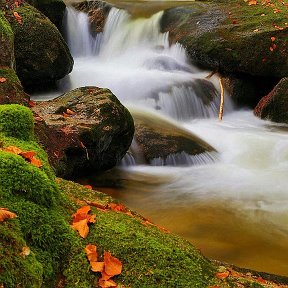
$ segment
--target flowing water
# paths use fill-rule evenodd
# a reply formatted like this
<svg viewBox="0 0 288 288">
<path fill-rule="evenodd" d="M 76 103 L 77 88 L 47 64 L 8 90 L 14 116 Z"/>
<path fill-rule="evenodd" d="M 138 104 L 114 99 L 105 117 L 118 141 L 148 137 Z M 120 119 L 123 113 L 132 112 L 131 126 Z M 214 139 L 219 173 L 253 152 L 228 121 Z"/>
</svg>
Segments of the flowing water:
<svg viewBox="0 0 288 288">
<path fill-rule="evenodd" d="M 61 90 L 65 90 L 87 85 L 91 85 L 109 88 L 126 106 L 144 110 L 153 120 L 156 113 L 198 136 L 214 147 L 218 152 L 215 162 L 209 157 L 179 165 L 179 155 L 171 155 L 169 162 L 170 166 L 158 166 L 164 162 L 155 160 L 152 166 L 139 165 L 131 155 L 119 166 L 123 188 L 116 190 L 106 190 L 125 204 L 150 218 L 156 223 L 165 227 L 189 240 L 199 248 L 209 257 L 254 269 L 288 276 L 288 226 L 288 179 L 287 175 L 288 163 L 288 140 L 287 127 L 282 127 L 257 119 L 251 111 L 236 111 L 227 94 L 223 122 L 218 122 L 219 92 L 217 77 L 208 83 L 204 79 L 210 72 L 201 71 L 191 65 L 188 60 L 184 48 L 177 44 L 170 47 L 167 34 L 160 34 L 159 27 L 162 11 L 147 18 L 132 17 L 127 11 L 112 8 L 106 21 L 103 33 L 91 37 L 87 16 L 69 7 L 66 19 L 67 39 L 75 61 L 74 71 L 60 83 Z M 208 85 L 213 91 L 213 100 L 207 103 L 205 96 Z M 46 96 L 39 96 L 38 100 L 48 99 Z"/>
</svg>

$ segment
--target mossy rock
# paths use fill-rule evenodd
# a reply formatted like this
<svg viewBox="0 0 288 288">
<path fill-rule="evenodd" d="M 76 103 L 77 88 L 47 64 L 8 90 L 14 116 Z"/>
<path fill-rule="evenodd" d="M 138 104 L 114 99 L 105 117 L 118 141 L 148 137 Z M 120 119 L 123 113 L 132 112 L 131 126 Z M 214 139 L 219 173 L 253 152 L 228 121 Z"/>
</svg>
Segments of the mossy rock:
<svg viewBox="0 0 288 288">
<path fill-rule="evenodd" d="M 14 51 L 14 35 L 9 23 L 4 16 L 4 15 L 3 11 L 0 11 L 0 48 L 1 46 L 0 53 L 0 66 L 7 66 L 11 68 L 13 68 L 14 62 L 15 62 Z"/>
<path fill-rule="evenodd" d="M 36 106 L 32 108 L 34 112 L 40 120 L 36 122 L 36 134 L 40 142 L 45 147 L 52 165 L 56 170 L 57 175 L 68 178 L 98 171 L 104 171 L 113 167 L 122 159 L 129 147 L 133 138 L 134 130 L 134 122 L 129 112 L 120 102 L 117 98 L 110 90 L 94 87 L 81 87 L 68 92 L 57 98 L 47 102 L 38 102 Z"/>
<path fill-rule="evenodd" d="M 177 41 L 184 45 L 192 61 L 196 64 L 215 71 L 219 71 L 223 73 L 244 73 L 255 76 L 280 78 L 285 77 L 288 73 L 288 34 L 287 19 L 288 7 L 282 5 L 277 1 L 272 1 L 275 6 L 257 5 L 249 5 L 245 1 L 235 0 L 231 1 L 196 2 L 188 7 L 170 9 L 165 12 L 161 23 L 163 31 L 169 31 L 170 42 Z M 274 13 L 278 7 L 280 12 Z M 273 42 L 270 37 L 276 37 Z"/>
<path fill-rule="evenodd" d="M 0 104 L 21 104 L 27 106 L 29 101 L 29 95 L 24 92 L 23 88 L 19 79 L 14 70 L 8 67 L 0 67 L 0 78 L 4 78 L 6 79 L 4 82 L 0 83 Z"/>
<path fill-rule="evenodd" d="M 52 23 L 55 24 L 60 31 L 62 27 L 62 23 L 66 7 L 65 3 L 61 0 L 27 0 L 28 3 L 36 8 L 49 18 Z"/>
<path fill-rule="evenodd" d="M 66 75 L 71 72 L 73 65 L 73 59 L 65 42 L 60 33 L 50 20 L 36 9 L 28 4 L 23 4 L 23 5 L 10 11 L 7 11 L 5 15 L 13 30 L 15 37 L 15 46 L 16 68 L 17 74 L 21 82 L 24 87 L 40 87 L 44 84 L 54 83 L 57 80 L 62 78 Z M 12 13 L 17 12 L 22 18 L 23 24 L 19 23 Z"/>
<path fill-rule="evenodd" d="M 268 95 L 262 98 L 254 110 L 254 114 L 259 117 L 263 119 L 270 120 L 274 122 L 283 123 L 288 123 L 288 77 L 282 79 Z"/>
</svg>

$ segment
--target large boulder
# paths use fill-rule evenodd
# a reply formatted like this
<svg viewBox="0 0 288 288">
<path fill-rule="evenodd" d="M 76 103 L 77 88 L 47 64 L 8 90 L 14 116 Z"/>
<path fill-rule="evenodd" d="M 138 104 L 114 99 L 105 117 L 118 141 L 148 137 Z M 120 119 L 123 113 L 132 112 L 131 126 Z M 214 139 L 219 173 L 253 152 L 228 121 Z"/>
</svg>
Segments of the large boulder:
<svg viewBox="0 0 288 288">
<path fill-rule="evenodd" d="M 133 138 L 134 130 L 134 125 L 133 120 L 129 112 L 109 90 L 95 87 L 82 87 L 71 91 L 51 101 L 38 103 L 35 107 L 32 108 L 36 116 L 35 133 L 47 152 L 52 165 L 56 170 L 56 174 L 68 178 L 97 171 L 102 171 L 113 167 L 122 159 L 129 147 Z"/>
<path fill-rule="evenodd" d="M 21 81 L 24 87 L 41 87 L 45 84 L 50 84 L 63 77 L 71 71 L 73 66 L 73 59 L 65 42 L 60 33 L 47 17 L 33 7 L 27 4 L 23 4 L 23 6 L 7 11 L 5 15 L 11 25 L 15 35 L 15 46 L 16 68 L 17 74 Z M 18 20 L 13 13 L 17 12 L 19 16 Z"/>
<path fill-rule="evenodd" d="M 7 66 L 11 68 L 13 67 L 15 59 L 14 56 L 14 35 L 8 21 L 6 20 L 2 11 L 0 11 L 0 48 L 1 46 L 0 53 L 0 66 Z M 0 6 L 1 8 L 2 10 L 2 6 Z"/>
<path fill-rule="evenodd" d="M 273 5 L 249 5 L 244 1 L 226 1 L 196 2 L 188 7 L 176 8 L 165 11 L 161 24 L 163 32 L 169 31 L 170 42 L 174 42 L 178 41 L 185 46 L 192 61 L 197 64 L 216 71 L 227 73 L 246 73 L 254 76 L 282 78 L 288 75 L 288 34 L 287 19 L 288 7 L 279 3 Z"/>
<path fill-rule="evenodd" d="M 254 114 L 260 118 L 269 120 L 280 123 L 288 123 L 288 77 L 282 79 L 268 95 L 262 98 L 254 110 Z"/>
<path fill-rule="evenodd" d="M 26 105 L 27 107 L 29 100 L 29 95 L 25 93 L 21 84 L 14 70 L 8 67 L 1 67 L 0 65 L 0 80 L 1 78 L 0 85 L 0 104 L 13 104 L 11 103 Z"/>
<path fill-rule="evenodd" d="M 64 15 L 66 7 L 65 3 L 61 0 L 26 0 L 28 3 L 36 8 L 49 18 L 52 23 L 55 24 L 58 29 L 62 29 L 62 22 Z"/>
<path fill-rule="evenodd" d="M 131 110 L 135 125 L 135 131 L 134 142 L 129 150 L 138 164 L 149 163 L 153 165 L 189 165 L 193 164 L 193 158 L 185 157 L 188 155 L 193 156 L 206 154 L 206 159 L 212 160 L 213 156 L 205 152 L 215 152 L 215 149 L 207 143 L 195 135 L 163 117 L 159 116 L 151 112 L 143 112 L 135 110 Z M 196 157 L 194 162 L 197 162 Z"/>
</svg>

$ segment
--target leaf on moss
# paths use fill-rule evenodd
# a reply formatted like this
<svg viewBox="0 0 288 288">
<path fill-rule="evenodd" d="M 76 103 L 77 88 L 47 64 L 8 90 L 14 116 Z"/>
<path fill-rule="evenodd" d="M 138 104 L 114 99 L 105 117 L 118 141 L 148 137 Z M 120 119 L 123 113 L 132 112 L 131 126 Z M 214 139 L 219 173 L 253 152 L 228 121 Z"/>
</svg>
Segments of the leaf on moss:
<svg viewBox="0 0 288 288">
<path fill-rule="evenodd" d="M 6 208 L 0 208 L 0 222 L 2 222 L 6 220 L 7 219 L 15 218 L 18 216 L 15 213 L 11 212 Z"/>
<path fill-rule="evenodd" d="M 92 262 L 90 263 L 91 267 L 91 270 L 94 272 L 100 272 L 102 273 L 104 269 L 104 262 Z"/>
<path fill-rule="evenodd" d="M 94 188 L 90 185 L 84 185 L 85 188 L 92 190 Z"/>
<path fill-rule="evenodd" d="M 7 79 L 3 77 L 0 78 L 0 83 L 3 83 L 7 81 Z"/>
<path fill-rule="evenodd" d="M 30 255 L 31 251 L 29 247 L 28 246 L 24 246 L 22 249 L 22 252 L 19 254 L 24 258 L 29 255 Z"/>
<path fill-rule="evenodd" d="M 3 149 L 4 151 L 12 153 L 18 155 L 23 152 L 21 149 L 15 146 L 8 146 Z"/>
<path fill-rule="evenodd" d="M 111 279 L 107 280 L 100 279 L 98 283 L 101 288 L 116 287 L 117 287 L 117 284 L 112 280 Z"/>
<path fill-rule="evenodd" d="M 71 225 L 73 229 L 79 232 L 79 234 L 82 238 L 86 238 L 89 232 L 89 228 L 88 224 L 91 223 L 95 223 L 96 221 L 96 216 L 95 214 L 91 215 L 87 214 L 89 213 L 91 209 L 89 205 L 88 207 L 87 205 L 78 209 L 72 216 L 73 220 L 72 225 Z"/>
<path fill-rule="evenodd" d="M 13 11 L 13 14 L 16 19 L 18 23 L 22 25 L 23 24 L 22 17 L 18 14 L 19 13 L 15 11 L 14 13 Z"/>
<path fill-rule="evenodd" d="M 225 279 L 229 276 L 230 272 L 228 271 L 224 271 L 226 272 L 220 272 L 216 273 L 216 277 L 219 279 Z"/>
<path fill-rule="evenodd" d="M 117 258 L 112 256 L 110 252 L 106 252 L 105 250 L 104 255 L 104 261 L 105 265 L 104 272 L 111 277 L 121 274 L 122 270 L 122 262 Z"/>
</svg>

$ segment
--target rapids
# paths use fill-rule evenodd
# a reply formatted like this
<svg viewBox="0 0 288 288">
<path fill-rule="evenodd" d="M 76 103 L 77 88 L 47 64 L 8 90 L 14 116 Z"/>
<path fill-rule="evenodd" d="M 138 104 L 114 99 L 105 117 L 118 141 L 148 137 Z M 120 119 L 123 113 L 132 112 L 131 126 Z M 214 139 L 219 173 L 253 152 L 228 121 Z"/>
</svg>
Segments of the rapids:
<svg viewBox="0 0 288 288">
<path fill-rule="evenodd" d="M 156 223 L 162 225 L 184 237 L 201 249 L 206 256 L 249 268 L 288 276 L 288 256 L 286 252 L 288 245 L 288 179 L 287 175 L 288 163 L 288 127 L 276 125 L 256 118 L 251 111 L 237 111 L 226 92 L 226 98 L 223 122 L 218 122 L 219 93 L 218 80 L 215 76 L 208 85 L 212 85 L 213 99 L 207 104 L 205 96 L 207 86 L 198 84 L 204 81 L 210 71 L 202 71 L 191 65 L 187 59 L 185 49 L 178 44 L 169 46 L 168 35 L 160 33 L 159 22 L 163 12 L 156 13 L 149 18 L 134 18 L 125 10 L 112 8 L 107 19 L 103 32 L 95 36 L 91 35 L 87 15 L 68 7 L 65 26 L 67 40 L 75 61 L 74 71 L 59 83 L 59 91 L 51 95 L 39 95 L 33 99 L 42 100 L 52 98 L 64 91 L 81 86 L 90 85 L 109 88 L 125 106 L 143 110 L 151 116 L 156 113 L 205 140 L 218 151 L 217 159 L 213 161 L 208 157 L 193 161 L 184 160 L 186 155 L 172 155 L 163 167 L 163 159 L 155 159 L 151 166 L 137 165 L 135 159 L 129 154 L 118 168 L 121 174 L 122 189 L 103 189 L 130 207 L 150 218 Z M 189 165 L 184 166 L 180 165 L 182 161 Z"/>
</svg>

